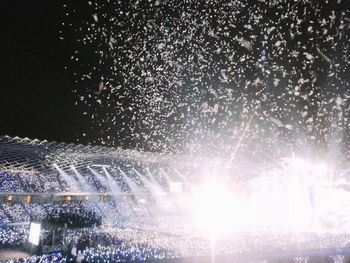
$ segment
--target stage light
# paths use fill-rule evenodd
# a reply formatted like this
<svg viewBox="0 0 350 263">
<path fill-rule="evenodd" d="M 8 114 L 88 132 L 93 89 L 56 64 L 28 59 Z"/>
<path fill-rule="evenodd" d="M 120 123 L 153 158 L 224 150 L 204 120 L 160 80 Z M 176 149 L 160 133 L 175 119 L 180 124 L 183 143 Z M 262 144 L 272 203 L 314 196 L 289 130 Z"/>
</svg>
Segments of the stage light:
<svg viewBox="0 0 350 263">
<path fill-rule="evenodd" d="M 30 227 L 28 241 L 34 245 L 38 246 L 37 245 L 39 244 L 41 228 L 41 224 L 33 222 L 31 222 Z"/>
<path fill-rule="evenodd" d="M 307 189 L 303 189 L 299 184 L 287 179 L 285 180 L 281 179 L 276 182 L 267 181 L 262 183 L 259 188 L 250 195 L 250 208 L 252 213 L 253 225 L 259 228 L 278 230 L 298 231 L 306 228 L 309 226 L 312 219 L 312 208 L 311 210 Z"/>
<path fill-rule="evenodd" d="M 172 193 L 182 193 L 182 191 L 183 187 L 181 182 L 169 182 L 169 192 Z"/>
<path fill-rule="evenodd" d="M 242 203 L 237 198 L 232 191 L 224 182 L 212 181 L 207 181 L 194 190 L 193 201 L 194 223 L 197 231 L 212 238 L 217 238 L 227 233 L 241 229 L 246 220 L 246 212 Z"/>
<path fill-rule="evenodd" d="M 315 163 L 299 158 L 292 158 L 284 159 L 284 164 L 281 169 L 279 168 L 269 171 L 264 171 L 263 175 L 256 179 L 252 180 L 252 188 L 250 196 L 251 211 L 254 215 L 255 220 L 254 225 L 265 228 L 271 227 L 275 230 L 302 231 L 308 231 L 312 228 L 316 228 L 318 221 L 318 210 L 320 206 L 323 207 L 327 202 L 319 202 L 319 192 L 325 193 L 321 185 L 327 185 L 329 181 L 327 178 L 329 171 L 328 167 L 322 163 Z"/>
</svg>

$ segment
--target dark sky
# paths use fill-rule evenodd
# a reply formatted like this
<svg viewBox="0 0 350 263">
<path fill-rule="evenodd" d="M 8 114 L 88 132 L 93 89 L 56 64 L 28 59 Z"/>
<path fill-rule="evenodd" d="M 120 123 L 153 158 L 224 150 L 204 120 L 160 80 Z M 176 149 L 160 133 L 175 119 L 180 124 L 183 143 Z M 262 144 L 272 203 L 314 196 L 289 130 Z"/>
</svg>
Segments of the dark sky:
<svg viewBox="0 0 350 263">
<path fill-rule="evenodd" d="M 0 30 L 1 34 L 0 53 L 0 89 L 1 93 L 0 106 L 0 134 L 15 136 L 73 142 L 79 133 L 84 130 L 82 116 L 74 107 L 75 98 L 72 93 L 73 87 L 73 75 L 65 69 L 72 48 L 68 40 L 64 41 L 59 39 L 59 33 L 64 14 L 63 2 L 58 0 L 52 1 L 40 0 L 30 1 L 12 0 L 10 1 L 0 1 Z"/>
<path fill-rule="evenodd" d="M 177 149 L 177 144 L 209 145 L 206 149 L 226 148 L 229 152 L 244 128 L 244 123 L 254 116 L 250 137 L 253 145 L 262 145 L 263 151 L 281 138 L 283 144 L 297 144 L 330 145 L 334 138 L 340 138 L 347 143 L 350 119 L 349 70 L 350 6 L 347 1 L 227 1 L 184 1 L 126 1 L 0 0 L 0 135 L 6 135 L 70 142 L 93 143 L 160 151 Z M 97 93 L 100 85 L 103 92 Z"/>
</svg>

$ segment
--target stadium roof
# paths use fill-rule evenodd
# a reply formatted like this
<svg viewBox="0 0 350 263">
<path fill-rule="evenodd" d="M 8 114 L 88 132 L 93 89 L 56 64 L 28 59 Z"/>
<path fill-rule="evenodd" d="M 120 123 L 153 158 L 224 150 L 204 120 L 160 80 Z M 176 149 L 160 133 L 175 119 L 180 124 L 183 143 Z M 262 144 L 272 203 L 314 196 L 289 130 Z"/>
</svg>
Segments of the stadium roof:
<svg viewBox="0 0 350 263">
<path fill-rule="evenodd" d="M 53 165 L 58 164 L 63 169 L 68 169 L 72 165 L 78 168 L 90 165 L 111 165 L 116 164 L 121 161 L 126 161 L 146 163 L 159 163 L 168 162 L 170 156 L 158 153 L 144 152 L 133 150 L 125 150 L 117 148 L 106 147 L 86 145 L 71 144 L 52 142 L 45 140 L 4 136 L 0 138 L 0 169 L 5 170 L 17 170 L 39 172 L 48 172 L 54 169 Z"/>
</svg>

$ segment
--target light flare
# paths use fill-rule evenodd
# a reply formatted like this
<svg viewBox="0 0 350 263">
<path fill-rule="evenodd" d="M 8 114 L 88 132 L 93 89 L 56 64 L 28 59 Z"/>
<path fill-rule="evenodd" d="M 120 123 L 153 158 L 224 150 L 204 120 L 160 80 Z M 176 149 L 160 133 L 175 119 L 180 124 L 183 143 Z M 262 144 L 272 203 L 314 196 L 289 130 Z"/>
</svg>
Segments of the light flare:
<svg viewBox="0 0 350 263">
<path fill-rule="evenodd" d="M 226 176 L 215 174 L 212 179 L 206 179 L 192 191 L 192 203 L 193 223 L 196 230 L 200 233 L 215 239 L 221 238 L 226 234 L 238 232 L 266 231 L 279 232 L 333 232 L 348 227 L 348 223 L 341 226 L 339 218 L 345 218 L 349 207 L 350 199 L 349 192 L 339 187 L 333 175 L 333 169 L 322 162 L 314 162 L 295 157 L 281 160 L 280 165 L 267 169 L 261 169 L 261 175 L 249 180 L 245 183 L 239 182 L 229 183 Z M 244 185 L 245 189 L 240 188 Z"/>
<path fill-rule="evenodd" d="M 193 195 L 193 203 L 194 223 L 196 230 L 203 234 L 215 239 L 227 233 L 230 233 L 234 231 L 239 231 L 247 223 L 247 211 L 243 201 L 237 197 L 227 184 L 214 180 L 205 182 L 195 189 Z"/>
</svg>

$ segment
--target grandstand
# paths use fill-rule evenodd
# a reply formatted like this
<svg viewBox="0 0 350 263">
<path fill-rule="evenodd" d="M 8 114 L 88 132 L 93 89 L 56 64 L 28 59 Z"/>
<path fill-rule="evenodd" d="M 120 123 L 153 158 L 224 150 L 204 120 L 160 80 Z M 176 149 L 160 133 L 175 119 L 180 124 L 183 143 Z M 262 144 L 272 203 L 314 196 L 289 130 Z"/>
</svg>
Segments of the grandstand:
<svg viewBox="0 0 350 263">
<path fill-rule="evenodd" d="M 124 150 L 112 148 L 77 145 L 8 137 L 0 137 L 0 198 L 1 202 L 0 217 L 0 249 L 11 248 L 22 249 L 28 246 L 27 240 L 30 222 L 41 222 L 42 226 L 54 223 L 56 228 L 46 229 L 41 235 L 40 247 L 46 247 L 46 252 L 50 251 L 47 246 L 60 243 L 52 237 L 52 229 L 55 229 L 55 238 L 62 227 L 69 228 L 74 226 L 74 230 L 64 231 L 65 235 L 59 239 L 62 244 L 74 242 L 78 246 L 83 243 L 80 239 L 92 238 L 86 236 L 86 227 L 91 228 L 95 222 L 104 223 L 105 229 L 95 236 L 100 236 L 110 235 L 117 230 L 116 225 L 125 227 L 127 224 L 130 231 L 137 233 L 136 224 L 139 229 L 152 227 L 151 218 L 157 209 L 154 207 L 156 196 L 171 191 L 170 175 L 167 170 L 168 156 L 143 152 Z M 135 234 L 125 233 L 119 234 L 127 237 L 129 243 L 131 238 Z M 111 236 L 103 238 L 112 241 Z M 82 233 L 77 228 L 85 228 Z M 143 217 L 144 223 L 138 223 Z M 182 183 L 172 181 L 178 185 Z"/>
<path fill-rule="evenodd" d="M 68 169 L 73 165 L 77 168 L 84 168 L 90 165 L 112 165 L 118 160 L 122 160 L 134 162 L 149 163 L 162 163 L 173 159 L 173 156 L 156 153 L 143 152 L 132 150 L 125 150 L 108 147 L 96 146 L 90 146 L 71 144 L 43 141 L 34 139 L 4 136 L 0 138 L 0 168 L 4 170 L 18 170 L 47 173 L 55 170 L 53 164 L 58 163 L 62 169 Z"/>
<path fill-rule="evenodd" d="M 174 160 L 173 156 L 161 154 L 94 146 L 89 146 L 34 140 L 26 138 L 22 139 L 17 137 L 13 138 L 6 136 L 0 138 L 0 170 L 17 174 L 10 178 L 3 185 L 0 194 L 5 195 L 11 194 L 18 195 L 32 194 L 33 195 L 53 193 L 58 194 L 65 192 L 75 195 L 85 192 L 89 194 L 103 193 L 108 194 L 124 194 L 132 192 L 136 189 L 130 189 L 130 185 L 135 185 L 130 181 L 129 189 L 125 180 L 129 180 L 126 175 L 133 177 L 136 173 L 147 173 L 164 185 L 164 176 L 166 167 L 169 167 L 169 160 Z M 109 186 L 101 184 L 100 180 L 105 181 L 116 179 L 117 176 L 119 178 L 118 185 L 114 181 L 114 189 Z M 47 180 L 56 180 L 55 187 L 46 186 Z M 137 184 L 142 185 L 142 181 L 137 178 L 135 187 L 139 191 L 144 192 Z M 152 169 L 154 173 L 151 174 L 149 169 Z M 84 177 L 87 173 L 89 177 Z"/>
<path fill-rule="evenodd" d="M 342 234 L 325 232 L 293 233 L 286 231 L 257 230 L 251 227 L 233 230 L 232 226 L 243 226 L 244 221 L 250 219 L 242 217 L 243 210 L 234 207 L 233 214 L 226 212 L 237 205 L 224 188 L 215 189 L 215 182 L 206 185 L 199 204 L 192 193 L 193 175 L 198 166 L 189 166 L 194 161 L 180 156 L 133 151 L 112 148 L 59 143 L 6 136 L 0 139 L 0 255 L 5 254 L 1 251 L 15 251 L 12 256 L 23 255 L 19 251 L 29 251 L 31 255 L 26 262 L 63 262 L 82 259 L 86 262 L 175 262 L 211 262 L 215 256 L 216 262 L 260 262 L 264 259 L 274 259 L 292 261 L 297 258 L 312 258 L 316 256 L 317 262 L 333 262 L 333 258 L 349 255 L 350 250 L 346 247 L 350 240 L 348 232 Z M 205 233 L 197 229 L 203 222 Z M 213 197 L 219 203 L 213 203 L 208 197 Z M 200 222 L 193 219 L 199 213 Z M 221 236 L 216 235 L 221 231 L 228 231 Z M 205 173 L 205 168 L 200 171 L 200 177 Z M 210 214 L 203 214 L 203 210 L 208 210 Z M 266 208 L 262 215 L 268 216 Z M 310 169 L 315 170 L 314 165 Z"/>
</svg>

